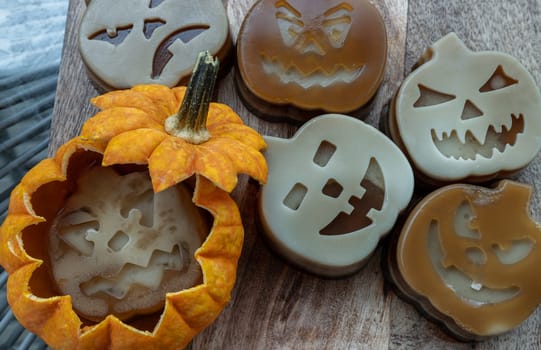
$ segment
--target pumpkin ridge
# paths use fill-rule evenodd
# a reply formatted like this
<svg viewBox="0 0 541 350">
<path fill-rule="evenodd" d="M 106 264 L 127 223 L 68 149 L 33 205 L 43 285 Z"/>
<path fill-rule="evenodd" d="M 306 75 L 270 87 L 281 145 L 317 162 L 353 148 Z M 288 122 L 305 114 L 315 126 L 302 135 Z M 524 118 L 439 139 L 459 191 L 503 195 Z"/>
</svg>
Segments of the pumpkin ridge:
<svg viewBox="0 0 541 350">
<path fill-rule="evenodd" d="M 39 259 L 35 259 L 29 256 L 24 249 L 21 248 L 18 241 L 22 239 L 18 234 L 24 230 L 24 228 L 41 223 L 44 219 L 27 214 L 8 215 L 3 225 L 0 228 L 0 241 L 2 245 L 0 249 L 0 260 L 1 264 L 9 274 L 28 264 L 39 261 Z"/>
<path fill-rule="evenodd" d="M 216 302 L 209 290 L 208 284 L 206 281 L 201 284 L 188 290 L 181 291 L 175 294 L 170 297 L 170 304 L 189 327 L 197 332 L 199 332 L 205 328 L 218 317 L 220 311 L 225 303 Z M 202 309 L 206 309 L 204 313 Z"/>
<path fill-rule="evenodd" d="M 155 192 L 159 192 L 194 175 L 195 171 L 195 153 L 191 144 L 187 143 L 180 139 L 169 137 L 163 140 L 152 152 L 148 160 L 148 166 L 153 186 Z"/>
<path fill-rule="evenodd" d="M 133 90 L 139 92 L 143 94 L 149 98 L 163 111 L 163 115 L 169 115 L 174 112 L 178 109 L 178 105 L 176 97 L 170 88 L 164 85 L 156 84 L 146 84 L 144 85 L 137 85 L 131 88 Z M 164 120 L 159 120 L 162 122 Z"/>
<path fill-rule="evenodd" d="M 196 261 L 198 257 L 209 258 L 219 257 L 234 258 L 238 259 L 238 254 L 242 249 L 243 240 L 241 236 L 237 241 L 229 239 L 230 242 L 221 242 L 214 238 L 216 234 L 220 233 L 220 236 L 224 236 L 233 235 L 241 230 L 243 231 L 243 226 L 240 224 L 226 224 L 220 225 L 219 232 L 213 228 L 211 235 L 207 239 L 204 246 L 199 247 L 194 254 Z M 229 245 L 225 244 L 229 243 Z"/>
<path fill-rule="evenodd" d="M 80 344 L 79 348 L 91 348 L 112 349 L 112 331 L 111 324 L 109 316 L 102 321 L 102 323 L 87 327 L 85 327 L 80 335 Z M 96 333 L 100 336 L 95 336 Z M 87 338 L 90 339 L 87 342 Z M 88 342 L 89 344 L 84 344 Z"/>
<path fill-rule="evenodd" d="M 223 290 L 218 290 L 223 293 L 224 297 L 219 297 L 217 294 L 213 293 L 209 290 L 207 292 L 210 298 L 218 305 L 223 306 L 227 304 L 231 299 L 231 293 L 233 285 L 228 292 L 224 293 L 223 292 L 226 292 Z M 217 314 L 216 317 L 218 316 Z"/>
<path fill-rule="evenodd" d="M 248 175 L 262 183 L 266 182 L 267 167 L 265 158 L 259 151 L 248 147 L 244 147 L 243 143 L 235 139 L 227 139 L 228 144 L 224 144 L 224 138 L 215 138 L 208 141 L 207 147 L 211 146 L 211 145 L 218 149 L 222 149 L 235 169 L 235 173 L 243 173 Z"/>
<path fill-rule="evenodd" d="M 80 134 L 89 138 L 98 140 L 107 141 L 113 136 L 126 131 L 142 128 L 148 128 L 163 129 L 161 121 L 143 110 L 131 107 L 116 107 L 101 111 L 84 123 Z"/>
<path fill-rule="evenodd" d="M 30 256 L 25 252 L 27 251 L 22 250 L 18 253 L 22 253 L 23 255 L 21 256 L 17 254 L 13 254 L 13 250 L 11 248 L 10 250 L 11 254 L 16 257 L 19 262 L 17 265 L 10 273 L 13 273 L 20 269 L 25 267 L 30 264 L 34 264 L 37 263 L 42 264 L 42 260 L 34 258 Z M 9 239 L 7 243 L 9 247 L 14 247 L 13 240 L 17 240 L 17 237 L 11 237 L 13 238 Z M 8 271 L 9 266 L 6 266 L 6 271 Z"/>
<path fill-rule="evenodd" d="M 182 315 L 176 310 L 169 299 L 172 294 L 168 293 L 166 296 L 166 301 L 163 313 L 155 328 L 151 334 L 152 339 L 156 339 L 158 341 L 158 345 L 165 349 L 181 349 L 186 347 L 197 333 L 197 330 L 193 329 L 184 319 Z"/>
<path fill-rule="evenodd" d="M 84 137 L 80 136 L 76 136 L 68 141 L 59 148 L 55 155 L 52 159 L 53 162 L 55 162 L 62 175 L 62 181 L 67 181 L 67 176 L 68 166 L 72 157 L 78 152 L 92 152 L 98 154 L 103 154 L 106 146 L 104 142 L 94 141 Z M 44 162 L 49 160 L 48 158 Z M 43 183 L 41 186 L 45 185 Z"/>
<path fill-rule="evenodd" d="M 27 265 L 13 273 L 8 280 L 8 301 L 19 321 L 32 332 L 39 334 L 47 341 L 54 337 L 54 331 L 62 331 L 66 333 L 80 333 L 78 326 L 80 323 L 79 319 L 67 318 L 64 311 L 71 306 L 71 296 L 57 296 L 50 298 L 41 298 L 32 293 L 29 289 L 29 281 L 41 264 L 38 262 Z M 64 344 L 64 348 L 69 349 L 74 347 L 72 346 Z M 74 339 L 70 337 L 66 337 L 65 341 L 70 341 Z M 76 331 L 72 328 L 77 325 Z M 53 342 L 51 344 L 58 345 Z"/>
<path fill-rule="evenodd" d="M 226 192 L 231 193 L 236 186 L 236 182 L 237 183 L 235 180 L 235 184 L 231 184 L 221 183 L 222 181 L 214 179 L 200 172 L 201 176 L 208 180 L 209 181 L 215 183 L 217 187 Z"/>
<path fill-rule="evenodd" d="M 248 126 L 244 124 L 227 124 L 223 123 L 223 124 L 216 125 L 209 127 L 209 131 L 212 137 L 216 137 L 231 138 L 235 139 L 245 144 L 253 147 L 258 149 L 262 149 L 266 147 L 263 137 L 256 131 Z"/>
<path fill-rule="evenodd" d="M 236 186 L 238 181 L 236 168 L 230 161 L 231 159 L 227 153 L 221 153 L 213 147 L 208 147 L 212 139 L 201 145 L 196 149 L 199 154 L 194 160 L 194 170 L 215 184 L 220 188 L 230 193 Z M 201 150 L 203 149 L 207 150 L 203 153 Z"/>
<path fill-rule="evenodd" d="M 238 259 L 232 259 L 225 257 L 219 257 L 207 258 L 196 254 L 196 259 L 200 264 L 204 272 L 204 283 L 207 288 L 207 292 L 212 299 L 220 305 L 224 305 L 230 301 L 231 297 L 231 293 L 236 281 L 231 277 L 236 275 Z"/>
<path fill-rule="evenodd" d="M 111 320 L 112 316 L 109 316 L 105 319 L 107 319 L 106 326 L 107 326 L 106 330 L 107 338 L 106 340 L 108 345 L 107 349 L 112 349 L 113 343 L 113 333 L 111 324 Z"/>
<path fill-rule="evenodd" d="M 56 181 L 64 181 L 66 178 L 64 173 L 63 175 L 61 167 L 57 163 L 50 159 L 45 159 L 40 161 L 36 166 L 29 170 L 21 180 L 20 185 L 24 193 L 34 193 L 37 189 L 37 187 L 41 187 L 44 183 L 48 183 Z M 36 185 L 39 183 L 39 186 Z"/>
<path fill-rule="evenodd" d="M 214 218 L 214 223 L 213 227 L 219 225 L 229 226 L 233 224 L 238 225 L 242 228 L 242 222 L 240 217 L 240 213 L 236 204 L 226 191 L 220 188 L 206 178 L 198 175 L 196 178 L 196 185 L 193 197 L 193 202 L 198 206 L 205 209 L 211 213 Z M 228 215 L 224 215 L 222 208 L 227 206 L 229 209 Z"/>
<path fill-rule="evenodd" d="M 39 218 L 34 211 L 32 204 L 29 199 L 42 185 L 58 181 L 64 181 L 65 177 L 62 173 L 62 169 L 53 161 L 46 159 L 39 162 L 35 167 L 28 171 L 17 186 L 12 190 L 8 207 L 8 214 L 11 215 L 27 214 L 31 216 Z"/>
<path fill-rule="evenodd" d="M 138 347 L 140 350 L 148 349 L 153 349 L 160 344 L 158 339 L 154 338 L 152 332 L 141 330 L 128 324 L 124 323 L 114 316 L 111 315 L 106 318 L 109 320 L 109 338 L 111 342 L 111 349 L 133 349 L 135 343 Z M 128 334 L 130 337 L 129 341 L 125 339 Z M 151 345 L 149 347 L 149 340 Z"/>
<path fill-rule="evenodd" d="M 242 118 L 229 106 L 223 104 L 211 102 L 209 110 L 209 115 L 207 121 L 207 126 L 212 127 L 224 124 L 233 124 L 235 125 L 240 124 L 244 125 Z"/>
<path fill-rule="evenodd" d="M 175 313 L 182 319 L 187 327 L 196 334 L 199 332 L 197 328 L 193 327 L 187 319 L 181 309 L 176 304 L 176 303 L 168 298 L 170 294 L 171 295 L 180 293 L 183 291 L 180 291 L 176 293 L 168 293 L 168 295 L 166 298 L 168 304 L 170 308 L 174 309 Z M 159 328 L 157 326 L 153 333 L 152 332 L 153 336 L 156 332 L 157 333 Z"/>
<path fill-rule="evenodd" d="M 167 135 L 164 131 L 148 128 L 139 128 L 141 129 L 130 130 L 117 135 L 111 138 L 104 152 L 103 160 L 102 164 L 105 165 L 134 163 L 132 164 L 146 164 L 151 156 L 153 151 L 166 139 Z"/>
<path fill-rule="evenodd" d="M 226 252 L 215 250 L 206 249 L 202 251 L 200 251 L 197 255 L 196 253 L 196 257 L 199 257 L 207 259 L 222 258 L 231 260 L 236 258 L 236 254 L 230 252 Z"/>
<path fill-rule="evenodd" d="M 98 96 L 91 98 L 90 102 L 95 106 L 102 110 L 110 109 L 111 108 L 124 106 L 137 108 L 154 113 L 157 112 L 154 108 L 147 109 L 146 107 L 154 107 L 153 101 L 143 93 L 130 89 L 125 90 L 120 90 L 110 91 Z"/>
</svg>

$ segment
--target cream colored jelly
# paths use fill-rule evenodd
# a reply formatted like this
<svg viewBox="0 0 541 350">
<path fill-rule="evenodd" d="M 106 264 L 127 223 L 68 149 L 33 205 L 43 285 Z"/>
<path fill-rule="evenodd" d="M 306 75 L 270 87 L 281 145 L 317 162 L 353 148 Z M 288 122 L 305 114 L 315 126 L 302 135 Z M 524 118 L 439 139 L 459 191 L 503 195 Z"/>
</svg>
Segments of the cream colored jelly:
<svg viewBox="0 0 541 350">
<path fill-rule="evenodd" d="M 425 197 L 412 211 L 400 234 L 396 248 L 396 256 L 399 278 L 394 278 L 404 292 L 421 304 L 430 315 L 441 321 L 454 333 L 463 338 L 475 338 L 499 334 L 508 331 L 522 322 L 535 310 L 541 300 L 541 284 L 536 276 L 537 267 L 541 262 L 541 227 L 528 215 L 528 205 L 532 188 L 526 185 L 506 180 L 493 189 L 463 184 L 451 185 L 440 189 Z"/>
<path fill-rule="evenodd" d="M 361 121 L 345 115 L 330 114 L 317 117 L 307 122 L 290 140 L 266 136 L 267 148 L 265 154 L 269 167 L 268 181 L 261 189 L 260 212 L 265 233 L 274 247 L 290 261 L 311 272 L 328 276 L 339 276 L 354 272 L 365 263 L 376 247 L 380 239 L 392 228 L 399 213 L 407 206 L 413 191 L 413 173 L 408 161 L 396 145 L 378 130 Z"/>
<path fill-rule="evenodd" d="M 541 95 L 530 73 L 513 57 L 504 53 L 491 51 L 473 52 L 466 47 L 455 34 L 451 33 L 436 42 L 427 50 L 419 65 L 404 81 L 394 99 L 390 115 L 393 139 L 402 147 L 412 161 L 421 178 L 433 183 L 464 181 L 482 181 L 492 178 L 496 178 L 524 167 L 535 157 L 541 147 Z"/>
<path fill-rule="evenodd" d="M 55 219 L 52 225 L 49 242 L 49 252 L 53 276 L 61 293 L 71 295 L 74 309 L 84 317 L 95 320 L 100 319 L 111 313 L 123 319 L 135 314 L 152 312 L 163 305 L 166 293 L 190 287 L 202 279 L 200 268 L 194 259 L 194 251 L 201 245 L 206 233 L 206 227 L 197 209 L 191 202 L 191 195 L 181 184 L 158 193 L 153 192 L 147 173 L 135 172 L 120 177 L 112 168 L 93 167 L 77 180 L 77 191 L 68 198 L 62 211 Z"/>
<path fill-rule="evenodd" d="M 89 0 L 79 30 L 79 47 L 82 58 L 92 78 L 104 89 L 119 89 L 128 88 L 138 84 L 161 84 L 171 87 L 187 81 L 193 70 L 198 54 L 202 51 L 208 51 L 223 61 L 231 49 L 231 42 L 226 12 L 222 0 L 181 1 L 169 0 L 128 1 L 124 0 Z"/>
</svg>

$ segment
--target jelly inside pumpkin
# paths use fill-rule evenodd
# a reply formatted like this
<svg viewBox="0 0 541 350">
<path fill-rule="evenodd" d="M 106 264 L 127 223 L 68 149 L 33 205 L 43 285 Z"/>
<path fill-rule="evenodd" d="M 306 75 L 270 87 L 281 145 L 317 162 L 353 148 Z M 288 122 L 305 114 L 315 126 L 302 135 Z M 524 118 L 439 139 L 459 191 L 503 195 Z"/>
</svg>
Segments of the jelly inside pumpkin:
<svg viewBox="0 0 541 350">
<path fill-rule="evenodd" d="M 152 190 L 146 167 L 132 165 L 107 168 L 101 168 L 101 154 L 80 150 L 70 158 L 67 181 L 50 183 L 41 187 L 32 197 L 32 205 L 36 213 L 46 218 L 46 222 L 26 229 L 23 233 L 24 245 L 31 257 L 42 259 L 44 263 L 29 282 L 32 293 L 39 297 L 71 294 L 74 309 L 87 324 L 113 314 L 123 320 L 130 318 L 129 324 L 147 330 L 152 329 L 159 318 L 159 312 L 163 307 L 166 293 L 191 287 L 201 282 L 201 268 L 194 260 L 193 253 L 202 243 L 209 230 L 202 215 L 190 200 L 191 195 L 183 183 L 156 194 Z M 107 227 L 113 228 L 114 232 L 107 232 Z M 95 201 L 103 196 L 101 203 Z M 136 240 L 137 234 L 142 239 Z"/>
</svg>

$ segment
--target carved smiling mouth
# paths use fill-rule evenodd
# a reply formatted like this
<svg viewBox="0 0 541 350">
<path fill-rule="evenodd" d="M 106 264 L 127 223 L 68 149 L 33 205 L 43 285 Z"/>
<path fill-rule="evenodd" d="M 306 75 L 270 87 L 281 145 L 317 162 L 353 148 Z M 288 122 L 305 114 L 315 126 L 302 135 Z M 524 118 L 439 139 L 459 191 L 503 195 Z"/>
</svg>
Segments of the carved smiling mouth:
<svg viewBox="0 0 541 350">
<path fill-rule="evenodd" d="M 478 282 L 472 280 L 466 275 L 454 267 L 447 268 L 443 266 L 442 261 L 444 254 L 442 250 L 439 235 L 439 226 L 437 222 L 433 221 L 429 228 L 428 237 L 429 257 L 437 273 L 447 287 L 449 288 L 463 300 L 469 304 L 476 306 L 482 306 L 487 304 L 504 302 L 513 298 L 520 293 L 520 289 L 515 287 L 496 289 L 490 288 Z"/>
<path fill-rule="evenodd" d="M 374 221 L 367 215 L 371 209 L 381 211 L 383 207 L 385 198 L 385 185 L 383 181 L 384 177 L 380 166 L 376 159 L 372 158 L 366 173 L 361 182 L 361 186 L 366 190 L 365 195 L 362 199 L 355 196 L 349 197 L 349 204 L 354 208 L 350 213 L 340 212 L 333 221 L 318 232 L 322 235 L 338 235 L 345 234 L 360 230 L 370 225 Z M 324 188 L 323 191 L 325 194 L 329 195 Z"/>
<path fill-rule="evenodd" d="M 432 138 L 435 145 L 439 152 L 448 158 L 471 160 L 475 160 L 478 155 L 487 158 L 491 158 L 495 149 L 501 153 L 503 153 L 506 147 L 514 145 L 518 135 L 524 132 L 524 118 L 522 114 L 518 115 L 512 114 L 510 119 L 511 121 L 511 127 L 502 123 L 499 127 L 492 125 L 489 126 L 485 136 L 485 140 L 481 143 L 475 135 L 469 130 L 463 135 L 459 136 L 456 130 L 452 130 L 450 133 L 444 132 L 439 136 L 433 128 L 431 131 Z"/>
<path fill-rule="evenodd" d="M 360 77 L 364 69 L 364 65 L 357 69 L 351 71 L 342 66 L 337 66 L 331 74 L 329 74 L 320 69 L 313 72 L 307 75 L 302 73 L 297 67 L 292 65 L 286 71 L 278 62 L 267 57 L 263 56 L 263 63 L 262 61 L 263 71 L 268 75 L 274 75 L 278 77 L 282 83 L 286 84 L 293 83 L 301 86 L 302 88 L 307 89 L 315 86 L 326 87 L 341 83 L 351 83 Z"/>
</svg>

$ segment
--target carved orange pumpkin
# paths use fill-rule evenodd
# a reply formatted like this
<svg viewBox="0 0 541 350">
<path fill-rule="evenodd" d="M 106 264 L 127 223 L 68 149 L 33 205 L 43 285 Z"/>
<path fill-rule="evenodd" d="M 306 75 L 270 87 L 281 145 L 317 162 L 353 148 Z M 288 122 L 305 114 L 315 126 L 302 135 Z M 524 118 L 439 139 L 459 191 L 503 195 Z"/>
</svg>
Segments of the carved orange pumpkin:
<svg viewBox="0 0 541 350">
<path fill-rule="evenodd" d="M 17 319 L 27 328 L 41 337 L 53 348 L 66 349 L 106 348 L 117 349 L 177 349 L 186 346 L 196 334 L 212 323 L 227 303 L 235 281 L 237 263 L 243 243 L 243 228 L 238 209 L 228 192 L 235 186 L 238 172 L 247 173 L 261 182 L 266 181 L 266 163 L 259 150 L 265 146 L 263 139 L 257 132 L 245 126 L 237 115 L 226 105 L 204 103 L 210 97 L 217 66 L 212 72 L 213 79 L 204 83 L 202 108 L 196 103 L 195 114 L 209 116 L 205 124 L 195 117 L 185 128 L 164 127 L 164 123 L 168 116 L 175 113 L 184 99 L 180 113 L 187 110 L 190 117 L 195 113 L 188 103 L 194 100 L 201 102 L 201 96 L 193 96 L 191 87 L 171 89 L 159 86 L 137 86 L 130 90 L 113 92 L 96 98 L 92 101 L 103 110 L 88 121 L 83 128 L 82 134 L 61 146 L 54 157 L 44 160 L 30 170 L 12 192 L 8 214 L 0 230 L 0 262 L 9 274 L 8 285 L 8 300 Z M 193 256 L 202 269 L 203 281 L 193 287 L 166 294 L 163 309 L 156 313 L 123 321 L 111 314 L 95 323 L 84 319 L 74 311 L 71 296 L 58 293 L 50 276 L 51 260 L 48 254 L 48 238 L 52 223 L 76 188 L 78 179 L 91 167 L 104 167 L 115 168 L 124 173 L 148 168 L 154 192 L 163 191 L 194 175 L 196 183 L 192 201 L 199 207 L 209 212 L 214 220 L 209 234 Z M 206 124 L 207 130 L 201 133 L 209 138 L 196 145 L 169 133 L 195 128 L 187 133 L 192 136 Z M 168 123 L 174 125 L 178 120 L 174 116 Z"/>
</svg>

